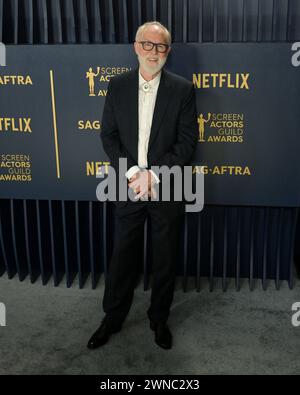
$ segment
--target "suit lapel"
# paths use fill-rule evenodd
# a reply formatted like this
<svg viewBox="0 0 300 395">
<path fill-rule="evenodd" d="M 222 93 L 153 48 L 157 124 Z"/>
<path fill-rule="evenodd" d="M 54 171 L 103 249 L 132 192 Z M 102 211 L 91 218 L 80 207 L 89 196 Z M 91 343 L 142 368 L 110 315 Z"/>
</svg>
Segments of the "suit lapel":
<svg viewBox="0 0 300 395">
<path fill-rule="evenodd" d="M 157 134 L 164 115 L 167 109 L 172 93 L 171 84 L 169 80 L 167 72 L 162 68 L 161 80 L 158 88 L 155 106 L 153 116 L 151 130 L 149 140 L 148 149 L 149 151 L 153 143 Z"/>
<path fill-rule="evenodd" d="M 126 95 L 125 100 L 126 106 L 125 110 L 127 114 L 130 114 L 129 119 L 128 131 L 129 133 L 128 139 L 129 143 L 128 148 L 134 160 L 138 163 L 138 131 L 139 133 L 138 120 L 138 76 L 139 68 L 137 68 L 129 75 L 128 82 L 128 86 L 125 93 Z"/>
</svg>

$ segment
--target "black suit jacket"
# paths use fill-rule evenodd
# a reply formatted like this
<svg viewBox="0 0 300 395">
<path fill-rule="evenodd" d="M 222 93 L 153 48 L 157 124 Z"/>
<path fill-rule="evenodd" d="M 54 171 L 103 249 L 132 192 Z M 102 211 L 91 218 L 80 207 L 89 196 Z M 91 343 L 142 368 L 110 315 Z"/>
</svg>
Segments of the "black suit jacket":
<svg viewBox="0 0 300 395">
<path fill-rule="evenodd" d="M 154 165 L 160 166 L 165 165 L 169 167 L 176 165 L 182 167 L 188 164 L 193 154 L 197 144 L 198 138 L 195 92 L 193 84 L 187 80 L 162 68 L 161 80 L 158 89 L 148 147 L 148 168 Z M 139 67 L 128 72 L 116 76 L 110 80 L 108 87 L 102 120 L 102 126 L 100 135 L 104 148 L 118 177 L 119 158 L 127 158 L 127 170 L 134 165 L 138 165 L 138 95 Z M 121 202 L 121 206 L 127 203 Z"/>
</svg>

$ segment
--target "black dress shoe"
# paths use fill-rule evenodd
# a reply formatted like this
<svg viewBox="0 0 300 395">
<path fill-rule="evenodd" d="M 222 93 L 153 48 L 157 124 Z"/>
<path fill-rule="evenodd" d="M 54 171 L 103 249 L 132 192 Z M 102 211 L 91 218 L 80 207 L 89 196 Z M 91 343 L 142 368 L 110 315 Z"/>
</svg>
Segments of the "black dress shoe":
<svg viewBox="0 0 300 395">
<path fill-rule="evenodd" d="M 172 335 L 166 323 L 156 323 L 152 321 L 150 321 L 150 327 L 155 333 L 155 342 L 161 347 L 165 349 L 170 349 L 172 346 Z"/>
<path fill-rule="evenodd" d="M 95 349 L 105 344 L 109 339 L 111 335 L 118 332 L 122 330 L 122 325 L 113 328 L 108 322 L 107 318 L 104 318 L 100 326 L 94 334 L 93 334 L 88 343 L 87 346 L 90 349 Z"/>
</svg>

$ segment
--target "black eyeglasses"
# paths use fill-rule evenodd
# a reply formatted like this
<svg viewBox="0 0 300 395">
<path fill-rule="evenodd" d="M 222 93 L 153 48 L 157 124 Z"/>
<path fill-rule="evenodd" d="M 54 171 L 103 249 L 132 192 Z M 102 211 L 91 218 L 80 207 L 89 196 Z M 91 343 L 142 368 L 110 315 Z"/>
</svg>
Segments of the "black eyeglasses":
<svg viewBox="0 0 300 395">
<path fill-rule="evenodd" d="M 137 43 L 143 44 L 142 45 L 143 49 L 147 51 L 151 51 L 155 46 L 157 51 L 157 52 L 162 53 L 166 53 L 169 47 L 170 46 L 165 44 L 159 43 L 155 43 L 148 41 L 141 41 Z"/>
</svg>

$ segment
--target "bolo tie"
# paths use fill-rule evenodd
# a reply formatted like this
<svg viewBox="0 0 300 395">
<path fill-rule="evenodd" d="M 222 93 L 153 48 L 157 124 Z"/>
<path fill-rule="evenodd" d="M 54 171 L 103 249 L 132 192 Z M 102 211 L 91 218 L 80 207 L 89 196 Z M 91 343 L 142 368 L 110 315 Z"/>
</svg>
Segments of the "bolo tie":
<svg viewBox="0 0 300 395">
<path fill-rule="evenodd" d="M 145 93 L 149 92 L 151 89 L 151 87 L 149 83 L 148 82 L 144 82 L 142 85 L 142 88 Z"/>
</svg>

